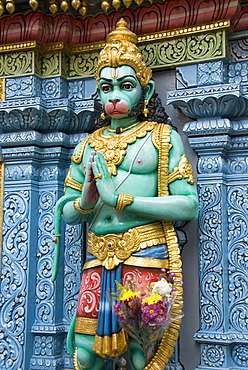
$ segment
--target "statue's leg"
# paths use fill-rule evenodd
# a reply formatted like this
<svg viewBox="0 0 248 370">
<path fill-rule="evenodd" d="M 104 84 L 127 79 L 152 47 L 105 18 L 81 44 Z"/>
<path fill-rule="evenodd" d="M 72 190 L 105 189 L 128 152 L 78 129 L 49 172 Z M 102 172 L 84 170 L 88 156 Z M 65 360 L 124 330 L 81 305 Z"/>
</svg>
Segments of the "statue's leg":
<svg viewBox="0 0 248 370">
<path fill-rule="evenodd" d="M 130 337 L 129 344 L 129 353 L 130 365 L 132 370 L 142 370 L 145 368 L 146 364 L 144 353 L 140 345 L 135 339 L 131 338 Z"/>
<path fill-rule="evenodd" d="M 82 369 L 87 370 L 103 370 L 104 368 L 104 359 L 98 355 L 93 351 L 94 340 L 94 336 L 90 335 L 79 334 L 75 333 L 75 346 L 77 349 L 77 363 L 80 370 Z"/>
</svg>

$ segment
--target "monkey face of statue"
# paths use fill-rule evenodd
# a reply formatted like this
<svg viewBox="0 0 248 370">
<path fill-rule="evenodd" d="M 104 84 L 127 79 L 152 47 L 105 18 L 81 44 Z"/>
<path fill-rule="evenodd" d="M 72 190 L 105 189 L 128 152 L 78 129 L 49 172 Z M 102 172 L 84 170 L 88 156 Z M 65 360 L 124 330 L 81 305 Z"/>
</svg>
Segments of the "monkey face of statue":
<svg viewBox="0 0 248 370">
<path fill-rule="evenodd" d="M 98 93 L 106 113 L 112 118 L 119 119 L 127 117 L 131 110 L 140 100 L 142 96 L 142 87 L 133 68 L 129 66 L 124 65 L 116 68 L 110 67 L 103 68 L 100 74 L 100 78 L 98 88 Z M 154 82 L 151 81 L 144 87 L 145 91 L 145 99 L 149 100 L 154 91 Z"/>
</svg>

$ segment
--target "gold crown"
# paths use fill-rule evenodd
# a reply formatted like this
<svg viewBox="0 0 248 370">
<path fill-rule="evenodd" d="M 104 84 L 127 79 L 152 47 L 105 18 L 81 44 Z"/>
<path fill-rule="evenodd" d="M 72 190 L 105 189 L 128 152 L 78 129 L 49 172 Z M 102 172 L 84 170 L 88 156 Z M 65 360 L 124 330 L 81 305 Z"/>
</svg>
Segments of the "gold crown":
<svg viewBox="0 0 248 370">
<path fill-rule="evenodd" d="M 101 70 L 105 67 L 118 67 L 124 65 L 128 65 L 134 69 L 139 80 L 141 85 L 144 86 L 148 83 L 152 75 L 151 69 L 147 68 L 145 63 L 142 59 L 141 53 L 136 45 L 138 40 L 137 36 L 127 28 L 128 25 L 123 18 L 116 23 L 116 29 L 110 33 L 107 37 L 105 46 L 101 52 L 98 62 L 95 75 L 96 80 L 99 81 L 100 75 Z"/>
</svg>

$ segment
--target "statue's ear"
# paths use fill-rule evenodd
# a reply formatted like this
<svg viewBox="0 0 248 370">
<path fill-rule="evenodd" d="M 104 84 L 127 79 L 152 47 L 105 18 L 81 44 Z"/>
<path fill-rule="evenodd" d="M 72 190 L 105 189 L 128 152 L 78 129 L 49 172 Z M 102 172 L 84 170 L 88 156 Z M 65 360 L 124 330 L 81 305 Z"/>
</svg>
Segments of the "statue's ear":
<svg viewBox="0 0 248 370">
<path fill-rule="evenodd" d="M 145 84 L 145 100 L 148 100 L 148 102 L 154 93 L 155 89 L 155 82 L 152 80 L 150 80 L 146 86 Z"/>
</svg>

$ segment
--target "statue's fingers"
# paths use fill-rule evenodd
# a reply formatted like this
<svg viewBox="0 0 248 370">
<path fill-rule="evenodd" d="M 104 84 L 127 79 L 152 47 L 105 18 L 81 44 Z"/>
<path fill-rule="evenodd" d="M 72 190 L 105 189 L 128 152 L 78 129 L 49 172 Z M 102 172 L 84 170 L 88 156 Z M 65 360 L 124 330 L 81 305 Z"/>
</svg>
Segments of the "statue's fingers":
<svg viewBox="0 0 248 370">
<path fill-rule="evenodd" d="M 86 171 L 86 181 L 87 181 L 91 182 L 94 178 L 94 176 L 92 168 L 92 162 L 90 162 L 87 164 Z"/>
<path fill-rule="evenodd" d="M 99 168 L 96 158 L 94 158 L 94 161 L 92 163 L 92 168 L 94 176 L 94 179 L 99 173 Z"/>
<path fill-rule="evenodd" d="M 104 172 L 101 160 L 102 154 L 99 152 L 97 152 L 94 158 L 94 162 L 92 163 L 95 163 L 97 171 L 97 173 L 94 173 L 95 175 L 96 176 L 100 174 L 101 176 L 99 177 L 103 178 L 104 176 Z"/>
<path fill-rule="evenodd" d="M 95 158 L 97 152 L 96 151 L 92 151 L 90 155 L 90 159 L 92 163 L 93 162 Z"/>
<path fill-rule="evenodd" d="M 99 163 L 101 168 L 101 172 L 104 177 L 107 178 L 109 177 L 109 174 L 107 166 L 106 161 L 102 153 L 99 152 L 98 159 L 99 157 Z"/>
</svg>

